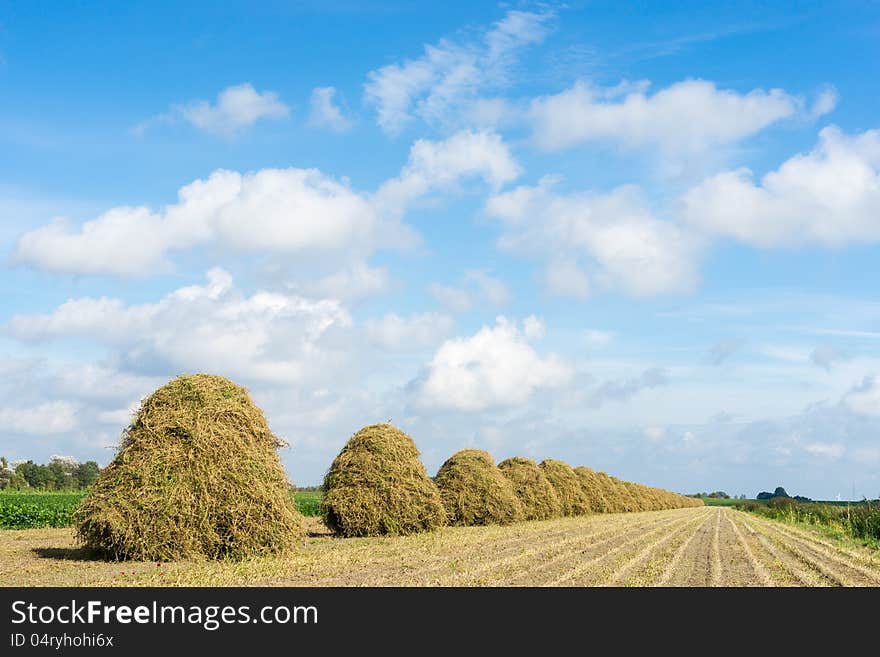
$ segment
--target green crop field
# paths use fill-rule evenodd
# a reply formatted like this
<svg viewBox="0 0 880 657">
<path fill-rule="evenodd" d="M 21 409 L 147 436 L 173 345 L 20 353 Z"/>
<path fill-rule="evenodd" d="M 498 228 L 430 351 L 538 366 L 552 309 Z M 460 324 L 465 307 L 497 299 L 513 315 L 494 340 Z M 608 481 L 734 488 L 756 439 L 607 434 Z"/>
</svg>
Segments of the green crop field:
<svg viewBox="0 0 880 657">
<path fill-rule="evenodd" d="M 66 527 L 72 525 L 72 513 L 87 492 L 83 491 L 4 491 L 0 492 L 0 529 L 22 529 L 46 527 Z M 301 513 L 306 516 L 318 516 L 322 495 L 321 491 L 297 491 L 292 495 Z"/>
<path fill-rule="evenodd" d="M 42 527 L 65 527 L 71 524 L 73 511 L 84 496 L 83 492 L 70 491 L 56 492 L 0 491 L 0 529 L 18 529 Z"/>
<path fill-rule="evenodd" d="M 724 498 L 715 498 L 703 497 L 702 499 L 707 506 L 719 506 L 732 507 L 745 502 L 765 503 L 765 500 L 748 500 Z"/>
</svg>

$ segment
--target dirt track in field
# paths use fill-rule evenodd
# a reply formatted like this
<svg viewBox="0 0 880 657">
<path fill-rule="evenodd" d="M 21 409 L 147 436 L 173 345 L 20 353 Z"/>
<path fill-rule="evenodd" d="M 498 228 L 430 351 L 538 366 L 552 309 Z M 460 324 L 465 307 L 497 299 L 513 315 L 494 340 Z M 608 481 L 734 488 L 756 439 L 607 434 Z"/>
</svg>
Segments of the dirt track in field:
<svg viewBox="0 0 880 657">
<path fill-rule="evenodd" d="M 304 547 L 291 555 L 236 563 L 110 563 L 83 559 L 68 529 L 0 531 L 0 582 L 6 585 L 171 585 L 388 586 L 880 586 L 880 552 L 828 538 L 819 533 L 717 506 L 654 512 L 602 515 L 517 524 L 509 527 L 449 528 L 430 534 L 402 538 L 332 539 L 318 521 L 312 519 L 311 536 Z"/>
</svg>

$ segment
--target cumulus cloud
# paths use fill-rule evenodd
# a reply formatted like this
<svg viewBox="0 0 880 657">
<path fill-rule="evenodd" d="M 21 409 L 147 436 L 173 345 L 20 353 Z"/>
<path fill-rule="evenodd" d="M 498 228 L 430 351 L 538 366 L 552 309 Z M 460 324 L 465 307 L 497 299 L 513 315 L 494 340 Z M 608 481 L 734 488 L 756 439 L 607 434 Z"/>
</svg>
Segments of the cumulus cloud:
<svg viewBox="0 0 880 657">
<path fill-rule="evenodd" d="M 538 389 L 557 387 L 566 384 L 573 374 L 571 367 L 554 354 L 541 356 L 529 342 L 535 339 L 536 320 L 531 320 L 521 328 L 514 322 L 498 316 L 495 326 L 484 326 L 473 336 L 447 340 L 438 349 L 420 377 L 410 384 L 416 407 L 425 410 L 479 411 L 525 403 Z"/>
<path fill-rule="evenodd" d="M 714 147 L 733 143 L 752 135 L 778 120 L 795 115 L 801 109 L 803 101 L 778 89 L 768 91 L 754 90 L 746 94 L 719 89 L 711 82 L 703 80 L 689 80 L 675 83 L 649 95 L 647 91 L 649 83 L 622 84 L 612 89 L 600 89 L 581 81 L 561 93 L 536 99 L 531 103 L 530 116 L 534 126 L 534 141 L 546 150 L 557 150 L 596 140 L 610 141 L 629 149 L 655 147 L 670 155 L 698 155 Z M 828 110 L 830 102 L 824 97 L 815 108 Z"/>
<path fill-rule="evenodd" d="M 591 407 L 597 408 L 610 401 L 624 402 L 630 399 L 642 391 L 666 385 L 668 381 L 667 372 L 661 368 L 651 368 L 646 370 L 638 377 L 615 381 L 607 381 L 603 383 L 587 397 L 586 404 Z"/>
<path fill-rule="evenodd" d="M 559 94 L 538 98 L 533 101 L 528 114 L 535 128 L 533 138 L 538 146 L 547 150 L 558 150 L 593 141 L 603 141 L 619 145 L 626 149 L 657 148 L 668 156 L 692 157 L 701 155 L 710 149 L 735 143 L 756 133 L 775 122 L 798 114 L 803 109 L 803 101 L 778 89 L 767 91 L 757 89 L 745 94 L 719 88 L 705 80 L 688 80 L 676 83 L 648 95 L 649 82 L 623 83 L 611 89 L 598 88 L 581 81 Z M 822 94 L 813 107 L 813 113 L 826 113 L 835 105 L 830 95 Z"/>
<path fill-rule="evenodd" d="M 380 318 L 368 320 L 364 323 L 365 335 L 370 342 L 388 350 L 397 350 L 418 349 L 433 346 L 452 332 L 455 322 L 451 317 L 437 313 L 426 313 L 416 314 L 404 317 L 394 313 L 389 313 Z"/>
<path fill-rule="evenodd" d="M 605 194 L 578 193 L 560 196 L 552 191 L 553 179 L 545 179 L 536 187 L 522 186 L 490 198 L 486 207 L 487 214 L 503 220 L 505 231 L 499 242 L 502 249 L 543 258 L 547 261 L 546 278 L 550 292 L 584 298 L 590 289 L 588 282 L 591 277 L 595 287 L 618 289 L 632 296 L 647 296 L 665 293 L 691 291 L 696 285 L 700 244 L 690 235 L 672 222 L 655 218 L 645 204 L 638 189 L 631 186 L 624 186 Z"/>
<path fill-rule="evenodd" d="M 78 426 L 76 405 L 66 401 L 56 400 L 47 402 L 31 407 L 16 407 L 6 408 L 0 407 L 0 425 L 7 431 L 14 434 L 22 434 L 38 436 L 48 434 L 56 434 L 69 432 Z"/>
<path fill-rule="evenodd" d="M 380 207 L 392 209 L 404 208 L 415 199 L 436 188 L 447 188 L 464 178 L 479 177 L 495 189 L 519 176 L 522 170 L 512 156 L 507 146 L 498 134 L 463 130 L 442 141 L 420 139 L 411 146 L 408 162 L 398 177 L 388 180 L 381 186 L 376 195 Z"/>
<path fill-rule="evenodd" d="M 115 207 L 76 228 L 60 219 L 21 235 L 12 258 L 45 270 L 68 273 L 143 276 L 172 269 L 169 253 L 213 242 L 239 253 L 258 252 L 326 258 L 329 254 L 359 261 L 380 248 L 406 248 L 417 239 L 400 218 L 409 203 L 436 188 L 448 188 L 464 178 L 478 177 L 495 187 L 516 177 L 520 170 L 499 136 L 486 133 L 461 132 L 444 141 L 416 141 L 401 175 L 385 183 L 376 194 L 361 193 L 315 169 L 264 169 L 250 173 L 219 170 L 178 190 L 178 202 L 155 211 L 145 207 Z"/>
<path fill-rule="evenodd" d="M 174 106 L 169 113 L 159 115 L 143 122 L 134 128 L 135 134 L 142 135 L 151 125 L 159 123 L 172 123 L 182 120 L 206 132 L 227 137 L 231 137 L 262 119 L 275 119 L 288 117 L 291 109 L 280 100 L 277 93 L 270 91 L 257 92 L 251 84 L 245 83 L 228 87 L 219 93 L 215 102 L 200 100 Z"/>
<path fill-rule="evenodd" d="M 74 337 L 90 339 L 111 349 L 116 360 L 128 369 L 148 374 L 158 372 L 209 371 L 247 380 L 281 383 L 297 383 L 311 376 L 318 378 L 340 358 L 338 350 L 326 342 L 327 335 L 351 327 L 351 320 L 345 308 L 335 299 L 311 300 L 296 296 L 259 291 L 250 296 L 243 295 L 234 287 L 232 277 L 221 269 L 211 269 L 205 284 L 182 287 L 154 303 L 129 304 L 119 299 L 104 298 L 83 298 L 69 300 L 48 314 L 16 315 L 1 329 L 5 335 L 24 341 L 40 341 Z"/>
<path fill-rule="evenodd" d="M 291 168 L 287 169 L 265 169 L 252 173 L 217 170 L 204 180 L 198 180 L 180 189 L 177 202 L 155 212 L 143 207 L 116 207 L 74 229 L 61 219 L 26 233 L 19 240 L 13 257 L 18 261 L 51 271 L 92 274 L 105 273 L 127 276 L 147 275 L 169 269 L 168 252 L 187 249 L 209 242 L 218 242 L 235 251 L 264 251 L 289 254 L 309 252 L 365 254 L 380 246 L 400 246 L 413 239 L 411 233 L 394 219 L 380 217 L 367 198 L 316 170 Z"/>
<path fill-rule="evenodd" d="M 334 103 L 335 87 L 318 87 L 313 90 L 310 99 L 310 106 L 309 125 L 314 127 L 325 128 L 338 133 L 344 133 L 352 128 L 352 121 L 344 116 L 339 106 Z"/>
<path fill-rule="evenodd" d="M 784 246 L 815 245 L 838 247 L 854 243 L 875 242 L 880 240 L 880 224 L 877 220 L 877 209 L 880 205 L 880 130 L 872 130 L 849 136 L 833 125 L 819 132 L 819 143 L 811 152 L 791 157 L 777 169 L 768 173 L 756 184 L 749 169 L 743 168 L 709 177 L 683 196 L 683 215 L 692 225 L 715 235 L 730 237 L 751 245 L 767 248 Z"/>
<path fill-rule="evenodd" d="M 432 124 L 445 124 L 480 108 L 481 94 L 507 84 L 509 72 L 524 48 L 542 41 L 546 35 L 552 14 L 511 10 L 477 40 L 461 43 L 445 40 L 433 45 L 426 45 L 422 57 L 388 65 L 369 73 L 364 87 L 366 102 L 377 110 L 377 124 L 388 134 L 397 134 L 417 118 Z"/>
</svg>

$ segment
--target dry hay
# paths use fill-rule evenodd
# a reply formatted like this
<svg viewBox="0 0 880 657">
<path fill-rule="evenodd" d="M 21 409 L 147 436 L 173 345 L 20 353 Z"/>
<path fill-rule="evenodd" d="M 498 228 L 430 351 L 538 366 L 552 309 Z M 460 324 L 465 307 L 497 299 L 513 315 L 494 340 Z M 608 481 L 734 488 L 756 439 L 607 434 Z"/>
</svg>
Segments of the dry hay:
<svg viewBox="0 0 880 657">
<path fill-rule="evenodd" d="M 575 516 L 589 513 L 591 509 L 589 499 L 584 491 L 580 480 L 571 467 L 563 461 L 552 459 L 544 459 L 539 467 L 556 492 L 560 502 L 562 514 L 566 516 Z"/>
<path fill-rule="evenodd" d="M 650 501 L 647 498 L 639 485 L 628 481 L 621 480 L 620 482 L 629 493 L 635 507 L 633 511 L 647 511 L 652 509 Z"/>
<path fill-rule="evenodd" d="M 487 452 L 475 449 L 464 449 L 451 456 L 441 467 L 434 479 L 440 493 L 446 513 L 448 524 L 465 526 L 498 524 L 503 526 L 523 519 L 523 508 L 509 480 L 503 475 Z"/>
<path fill-rule="evenodd" d="M 349 536 L 406 535 L 435 529 L 445 524 L 446 514 L 437 488 L 427 475 L 414 442 L 407 434 L 390 424 L 378 424 L 364 427 L 351 438 L 333 462 L 324 479 L 324 496 L 321 507 L 325 523 L 336 535 Z"/>
<path fill-rule="evenodd" d="M 244 558 L 278 552 L 295 545 L 303 537 L 302 519 L 289 494 L 289 483 L 275 449 L 284 444 L 271 432 L 261 410 L 252 402 L 247 390 L 220 376 L 198 374 L 179 376 L 144 399 L 134 420 L 123 434 L 119 449 L 112 463 L 104 469 L 75 513 L 76 538 L 87 548 L 107 558 L 164 561 L 188 559 Z"/>
<path fill-rule="evenodd" d="M 586 466 L 577 466 L 573 470 L 578 477 L 580 484 L 589 504 L 591 511 L 598 513 L 604 513 L 613 512 L 614 510 L 605 497 L 606 487 L 598 474 Z"/>
<path fill-rule="evenodd" d="M 609 479 L 617 492 L 620 510 L 624 512 L 635 512 L 641 510 L 641 502 L 633 496 L 633 491 L 627 486 L 625 481 L 621 480 L 609 475 Z"/>
<path fill-rule="evenodd" d="M 624 492 L 606 472 L 596 472 L 595 477 L 598 482 L 605 500 L 606 508 L 607 512 L 623 512 L 629 510 L 627 501 L 629 497 L 628 492 Z"/>
<path fill-rule="evenodd" d="M 510 480 L 514 491 L 523 506 L 524 520 L 542 520 L 558 517 L 562 515 L 561 503 L 555 489 L 538 466 L 533 460 L 523 457 L 513 457 L 499 463 L 498 468 L 506 478 Z"/>
</svg>

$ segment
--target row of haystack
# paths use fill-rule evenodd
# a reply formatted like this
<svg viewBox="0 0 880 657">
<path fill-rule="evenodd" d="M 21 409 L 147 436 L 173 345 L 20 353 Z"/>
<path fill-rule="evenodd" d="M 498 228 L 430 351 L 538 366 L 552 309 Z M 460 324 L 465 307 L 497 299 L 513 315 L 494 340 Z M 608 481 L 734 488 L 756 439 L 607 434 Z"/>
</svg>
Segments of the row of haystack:
<svg viewBox="0 0 880 657">
<path fill-rule="evenodd" d="M 432 481 L 427 475 L 414 442 L 409 436 L 389 423 L 367 426 L 354 435 L 334 461 L 324 480 L 323 514 L 328 527 L 340 536 L 402 535 L 432 530 L 447 524 L 463 526 L 500 524 L 586 514 L 659 510 L 703 505 L 703 501 L 663 490 L 620 480 L 582 466 L 574 468 L 559 460 L 547 459 L 539 463 L 524 457 L 509 458 L 496 465 L 487 452 L 474 449 L 460 450 L 444 463 Z"/>
<path fill-rule="evenodd" d="M 246 558 L 275 553 L 300 543 L 305 534 L 303 519 L 290 497 L 288 481 L 275 449 L 283 444 L 271 431 L 264 416 L 245 389 L 220 376 L 200 374 L 180 376 L 147 397 L 123 436 L 117 455 L 101 475 L 75 513 L 76 536 L 82 545 L 106 558 L 166 561 L 185 559 Z M 702 502 L 663 491 L 625 482 L 582 468 L 573 469 L 559 461 L 547 460 L 539 464 L 519 456 L 496 465 L 485 451 L 463 450 L 446 461 L 433 481 L 427 476 L 412 438 L 389 424 L 367 426 L 352 437 L 334 461 L 325 478 L 322 508 L 326 524 L 339 536 L 405 535 L 442 526 L 499 524 L 595 512 L 632 511 L 678 507 Z"/>
</svg>

